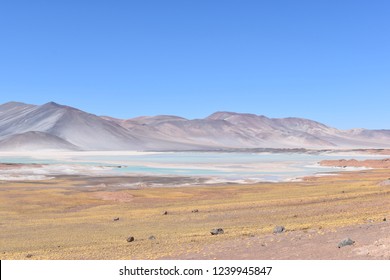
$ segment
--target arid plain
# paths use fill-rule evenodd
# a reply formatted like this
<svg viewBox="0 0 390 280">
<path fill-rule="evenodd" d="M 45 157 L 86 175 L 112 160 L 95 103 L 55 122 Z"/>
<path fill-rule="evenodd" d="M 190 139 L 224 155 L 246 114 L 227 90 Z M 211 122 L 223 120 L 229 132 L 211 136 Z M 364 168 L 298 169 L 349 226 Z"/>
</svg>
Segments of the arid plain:
<svg viewBox="0 0 390 280">
<path fill-rule="evenodd" d="M 165 187 L 132 189 L 109 186 L 129 181 L 131 177 L 58 176 L 51 180 L 0 182 L 0 249 L 1 259 L 185 259 L 390 259 L 389 247 L 390 189 L 390 168 L 378 168 L 351 172 L 340 172 L 337 176 L 307 177 L 299 182 L 210 185 L 191 187 L 170 187 L 168 178 Z M 338 243 L 347 237 L 356 242 L 351 246 L 338 248 Z M 275 226 L 285 226 L 285 233 L 273 234 Z M 224 234 L 211 235 L 210 230 L 222 227 Z M 133 242 L 126 241 L 130 237 L 135 237 Z"/>
</svg>

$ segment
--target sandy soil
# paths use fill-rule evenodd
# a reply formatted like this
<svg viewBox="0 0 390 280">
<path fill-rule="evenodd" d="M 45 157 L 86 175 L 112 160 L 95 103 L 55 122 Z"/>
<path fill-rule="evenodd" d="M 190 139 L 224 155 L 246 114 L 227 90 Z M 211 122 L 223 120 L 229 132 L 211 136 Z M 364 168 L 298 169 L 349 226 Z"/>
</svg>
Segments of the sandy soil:
<svg viewBox="0 0 390 280">
<path fill-rule="evenodd" d="M 360 161 L 353 159 L 345 160 L 347 159 L 335 160 L 325 160 L 320 162 L 320 165 L 323 166 L 345 167 L 359 167 L 374 168 L 378 169 L 379 168 L 390 168 L 390 158 L 385 158 L 387 159 L 382 159 L 364 160 Z"/>
<path fill-rule="evenodd" d="M 44 166 L 40 164 L 26 164 L 8 163 L 0 163 L 0 170 L 6 170 L 19 169 L 25 167 L 34 167 L 38 168 Z"/>
<path fill-rule="evenodd" d="M 293 231 L 288 230 L 284 233 L 278 234 L 268 234 L 260 236 L 253 235 L 226 241 L 216 241 L 214 244 L 203 247 L 199 252 L 174 255 L 168 259 L 215 259 L 230 260 L 233 255 L 235 259 L 245 259 L 250 260 L 255 259 L 298 260 L 344 260 L 349 259 L 360 260 L 390 260 L 390 223 L 382 220 L 381 222 L 370 221 L 366 224 L 336 228 L 337 229 L 312 229 Z M 349 238 L 356 242 L 351 246 L 347 246 L 338 248 L 338 244 L 343 240 Z"/>
<path fill-rule="evenodd" d="M 188 187 L 172 187 L 176 183 L 170 178 L 160 179 L 166 187 L 150 188 L 146 185 L 136 188 L 129 188 L 132 177 L 59 176 L 50 180 L 36 181 L 0 182 L 0 259 L 236 259 L 390 259 L 390 226 L 388 221 L 390 214 L 390 169 L 375 169 L 352 172 L 341 172 L 339 176 L 309 177 L 300 182 L 264 183 L 249 185 L 220 185 Z M 353 246 L 338 248 L 338 242 L 348 237 L 356 241 Z M 273 230 L 276 225 L 285 225 L 286 232 L 274 235 Z M 209 231 L 215 228 L 224 228 L 224 234 L 212 236 Z M 132 235 L 136 241 L 130 243 L 125 240 Z"/>
<path fill-rule="evenodd" d="M 379 155 L 390 155 L 390 149 L 363 149 L 362 151 L 367 153 Z"/>
</svg>

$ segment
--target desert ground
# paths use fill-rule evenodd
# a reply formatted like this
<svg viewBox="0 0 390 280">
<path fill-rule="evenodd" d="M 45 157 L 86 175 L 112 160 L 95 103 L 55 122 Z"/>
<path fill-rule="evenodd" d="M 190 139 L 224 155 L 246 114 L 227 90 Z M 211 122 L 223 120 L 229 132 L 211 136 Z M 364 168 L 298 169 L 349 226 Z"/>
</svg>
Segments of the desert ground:
<svg viewBox="0 0 390 280">
<path fill-rule="evenodd" d="M 34 181 L 0 181 L 0 255 L 2 260 L 23 259 L 60 259 L 81 260 L 108 259 L 112 260 L 127 259 L 340 259 L 390 259 L 390 168 L 342 172 L 336 175 L 306 177 L 301 182 L 261 183 L 246 185 L 225 184 L 221 185 L 203 185 L 199 181 L 195 187 L 180 187 L 180 182 L 188 183 L 189 178 L 162 178 L 165 187 L 152 188 L 145 184 L 140 184 L 138 188 L 129 189 L 124 185 L 135 178 L 127 177 L 57 176 L 53 179 Z M 355 241 L 353 245 L 338 248 L 339 242 L 347 238 Z M 210 230 L 223 228 L 224 234 L 211 235 Z M 275 226 L 285 226 L 285 232 L 273 233 Z M 155 180 L 146 177 L 142 180 L 146 182 Z M 7 164 L 0 168 L 10 168 Z"/>
</svg>

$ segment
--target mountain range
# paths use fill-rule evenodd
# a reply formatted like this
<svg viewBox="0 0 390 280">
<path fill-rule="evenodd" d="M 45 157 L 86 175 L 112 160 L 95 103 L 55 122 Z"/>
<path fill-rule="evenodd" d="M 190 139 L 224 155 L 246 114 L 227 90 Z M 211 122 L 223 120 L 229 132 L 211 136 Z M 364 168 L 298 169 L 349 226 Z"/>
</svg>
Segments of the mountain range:
<svg viewBox="0 0 390 280">
<path fill-rule="evenodd" d="M 11 102 L 0 105 L 0 150 L 5 151 L 64 150 L 112 150 L 163 151 L 243 149 L 266 148 L 346 149 L 353 148 L 390 148 L 390 130 L 371 130 L 363 129 L 341 130 L 327 126 L 315 121 L 299 118 L 269 118 L 259 115 L 228 112 L 217 112 L 203 119 L 195 119 L 191 120 L 176 116 L 165 115 L 140 117 L 124 120 L 106 116 L 97 116 L 72 107 L 62 105 L 52 102 L 42 105 L 33 105 L 16 102 Z"/>
</svg>

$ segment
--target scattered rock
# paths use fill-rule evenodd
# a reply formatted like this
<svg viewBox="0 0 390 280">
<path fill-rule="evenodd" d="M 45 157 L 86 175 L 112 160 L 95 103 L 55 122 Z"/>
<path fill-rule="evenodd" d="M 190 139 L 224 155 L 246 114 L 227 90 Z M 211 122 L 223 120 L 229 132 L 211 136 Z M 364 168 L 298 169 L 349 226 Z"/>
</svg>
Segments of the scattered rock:
<svg viewBox="0 0 390 280">
<path fill-rule="evenodd" d="M 32 254 L 28 254 L 27 253 L 26 258 L 32 258 L 34 256 Z"/>
<path fill-rule="evenodd" d="M 156 240 L 156 237 L 152 235 L 153 236 L 151 236 L 147 239 L 152 240 Z"/>
<path fill-rule="evenodd" d="M 283 226 L 276 226 L 274 229 L 273 233 L 275 234 L 279 234 L 285 232 L 285 227 Z"/>
<path fill-rule="evenodd" d="M 211 235 L 215 235 L 224 234 L 224 230 L 221 228 L 217 228 L 219 229 L 214 229 L 210 231 Z"/>
<path fill-rule="evenodd" d="M 343 240 L 338 244 L 338 248 L 341 248 L 346 246 L 350 246 L 356 243 L 354 242 L 356 241 L 351 240 L 353 239 L 347 238 Z"/>
<path fill-rule="evenodd" d="M 162 211 L 162 215 L 168 215 L 168 211 L 164 211 L 163 213 Z"/>
<path fill-rule="evenodd" d="M 386 216 L 384 219 L 383 217 L 383 222 L 386 222 L 387 220 Z"/>
<path fill-rule="evenodd" d="M 200 211 L 197 209 L 193 210 L 192 209 L 192 213 L 198 213 Z"/>
<path fill-rule="evenodd" d="M 114 218 L 113 221 L 119 221 L 121 219 L 118 217 L 116 218 Z"/>
<path fill-rule="evenodd" d="M 130 242 L 128 243 L 133 242 L 135 241 L 135 238 L 132 236 L 131 236 L 127 238 L 127 242 Z"/>
</svg>

